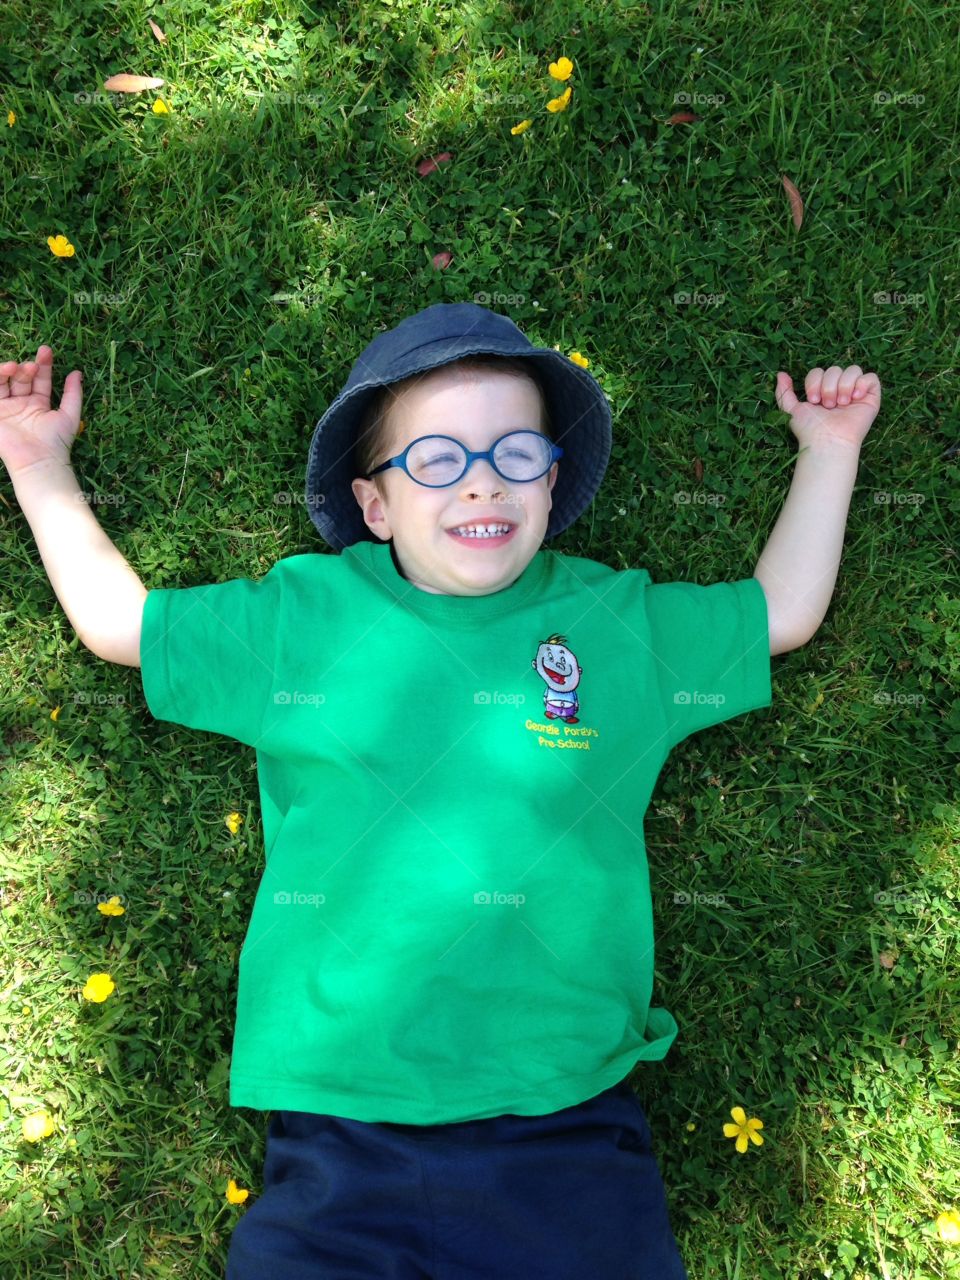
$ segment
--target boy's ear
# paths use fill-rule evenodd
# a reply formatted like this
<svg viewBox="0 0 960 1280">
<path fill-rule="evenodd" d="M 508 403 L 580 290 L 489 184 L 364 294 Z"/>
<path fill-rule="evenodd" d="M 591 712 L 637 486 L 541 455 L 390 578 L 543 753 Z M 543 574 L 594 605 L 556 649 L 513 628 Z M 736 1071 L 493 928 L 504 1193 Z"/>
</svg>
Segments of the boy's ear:
<svg viewBox="0 0 960 1280">
<path fill-rule="evenodd" d="M 387 542 L 393 535 L 386 517 L 385 507 L 378 489 L 373 481 L 361 478 L 357 478 L 351 481 L 351 488 L 361 508 L 365 524 L 376 536 Z"/>
</svg>

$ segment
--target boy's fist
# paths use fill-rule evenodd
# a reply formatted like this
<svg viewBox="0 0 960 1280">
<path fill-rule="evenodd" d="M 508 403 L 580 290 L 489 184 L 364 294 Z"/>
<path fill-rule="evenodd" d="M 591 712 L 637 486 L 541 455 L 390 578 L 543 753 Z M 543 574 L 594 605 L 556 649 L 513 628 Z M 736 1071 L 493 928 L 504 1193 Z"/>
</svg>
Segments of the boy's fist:
<svg viewBox="0 0 960 1280">
<path fill-rule="evenodd" d="M 881 404 L 881 387 L 879 379 L 874 372 L 864 374 L 859 365 L 844 367 L 832 366 L 825 370 L 819 367 L 810 370 L 805 377 L 806 401 L 800 401 L 794 393 L 792 380 L 786 372 L 777 373 L 776 394 L 778 406 L 791 417 L 790 426 L 801 445 L 829 443 L 839 443 L 859 447 L 869 430 Z"/>
<path fill-rule="evenodd" d="M 68 462 L 71 446 L 79 428 L 82 397 L 82 376 L 79 370 L 70 371 L 65 381 L 59 409 L 51 410 L 53 352 L 49 346 L 40 346 L 35 360 L 19 364 L 15 361 L 0 362 L 0 457 L 11 476 L 17 471 L 38 461 L 53 459 Z"/>
</svg>

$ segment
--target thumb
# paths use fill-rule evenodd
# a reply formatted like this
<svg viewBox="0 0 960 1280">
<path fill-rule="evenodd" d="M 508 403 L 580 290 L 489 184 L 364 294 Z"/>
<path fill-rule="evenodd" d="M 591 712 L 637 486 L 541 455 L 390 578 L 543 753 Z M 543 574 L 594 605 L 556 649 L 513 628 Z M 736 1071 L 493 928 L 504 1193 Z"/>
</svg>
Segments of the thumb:
<svg viewBox="0 0 960 1280">
<path fill-rule="evenodd" d="M 779 408 L 788 414 L 792 414 L 799 404 L 798 399 L 794 392 L 792 380 L 789 374 L 783 371 L 778 371 L 775 387 L 775 394 Z"/>
<path fill-rule="evenodd" d="M 60 411 L 69 419 L 75 434 L 79 426 L 82 401 L 82 374 L 80 370 L 73 370 L 66 377 L 60 403 Z"/>
</svg>

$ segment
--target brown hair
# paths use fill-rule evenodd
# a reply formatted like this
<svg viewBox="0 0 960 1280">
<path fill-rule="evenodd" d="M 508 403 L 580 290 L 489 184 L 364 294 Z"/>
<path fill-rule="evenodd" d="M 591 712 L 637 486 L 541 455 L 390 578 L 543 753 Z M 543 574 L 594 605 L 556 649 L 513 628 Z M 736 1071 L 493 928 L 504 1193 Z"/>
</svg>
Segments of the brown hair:
<svg viewBox="0 0 960 1280">
<path fill-rule="evenodd" d="M 354 448 L 354 475 L 365 478 L 373 467 L 379 464 L 391 438 L 390 407 L 404 389 L 421 381 L 437 370 L 431 369 L 378 389 L 365 410 L 358 427 L 357 438 Z M 491 370 L 525 378 L 533 382 L 539 394 L 541 409 L 540 430 L 552 440 L 550 417 L 543 385 L 532 361 L 486 353 L 461 358 L 439 368 L 455 367 L 467 371 Z M 381 482 L 386 474 L 382 472 L 371 479 L 382 496 Z"/>
</svg>

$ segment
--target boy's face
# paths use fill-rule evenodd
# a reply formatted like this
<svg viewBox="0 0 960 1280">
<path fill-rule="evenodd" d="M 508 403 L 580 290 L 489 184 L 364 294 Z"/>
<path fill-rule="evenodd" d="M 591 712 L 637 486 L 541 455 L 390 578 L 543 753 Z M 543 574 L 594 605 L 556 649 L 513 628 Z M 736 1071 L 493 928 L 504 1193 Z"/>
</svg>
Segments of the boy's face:
<svg viewBox="0 0 960 1280">
<path fill-rule="evenodd" d="M 507 587 L 519 577 L 541 545 L 546 531 L 559 464 L 555 462 L 545 475 L 531 482 L 504 481 L 486 459 L 477 459 L 458 482 L 443 488 L 424 487 L 395 466 L 380 473 L 385 495 L 381 500 L 372 480 L 354 479 L 351 487 L 363 511 L 365 523 L 381 540 L 393 539 L 395 554 L 405 577 L 423 591 L 456 595 L 486 595 Z M 393 436 L 375 466 L 401 453 L 416 438 L 433 433 L 451 436 L 473 451 L 490 448 L 500 436 L 512 430 L 540 430 L 540 398 L 533 382 L 494 371 L 463 371 L 453 366 L 439 368 L 418 384 L 404 390 L 388 411 Z M 506 541 L 454 537 L 449 531 L 487 517 L 514 526 Z"/>
</svg>

